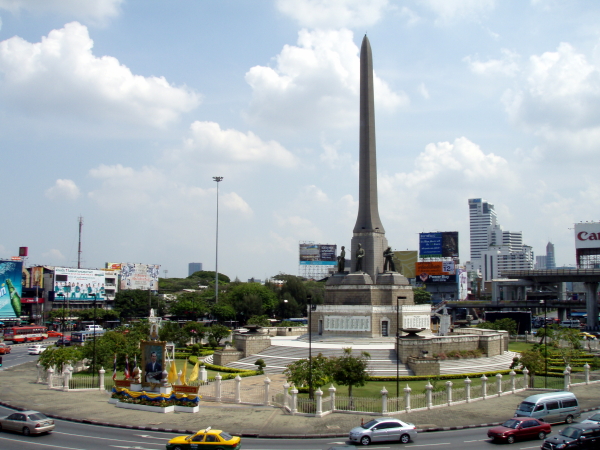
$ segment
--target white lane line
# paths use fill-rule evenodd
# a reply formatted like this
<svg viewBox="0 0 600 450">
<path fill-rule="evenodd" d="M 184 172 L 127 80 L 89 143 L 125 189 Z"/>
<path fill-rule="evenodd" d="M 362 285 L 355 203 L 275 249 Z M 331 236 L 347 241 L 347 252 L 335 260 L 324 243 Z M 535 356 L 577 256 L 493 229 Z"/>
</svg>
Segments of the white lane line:
<svg viewBox="0 0 600 450">
<path fill-rule="evenodd" d="M 430 444 L 410 444 L 406 446 L 406 448 L 423 447 L 435 446 L 446 445 L 451 445 L 451 443 L 432 443 Z"/>
<path fill-rule="evenodd" d="M 135 441 L 131 441 L 123 439 L 116 439 L 97 436 L 82 435 L 78 434 L 68 433 L 57 431 L 53 431 L 53 434 L 60 434 L 64 435 L 84 438 L 97 440 L 114 441 L 121 443 L 135 444 L 152 445 L 165 445 L 170 438 L 163 438 L 163 444 L 155 443 L 141 442 Z"/>
<path fill-rule="evenodd" d="M 477 440 L 472 440 L 462 441 L 466 443 L 475 442 L 483 442 L 489 440 L 487 439 L 479 439 Z"/>
<path fill-rule="evenodd" d="M 29 445 L 34 445 L 55 448 L 70 450 L 85 450 L 87 449 L 69 447 L 65 447 L 62 445 L 59 446 L 45 443 L 39 443 L 31 441 L 24 441 L 19 439 L 13 439 L 2 437 L 0 437 L 0 441 L 7 441 L 18 442 L 22 445 L 26 442 L 28 446 Z"/>
</svg>

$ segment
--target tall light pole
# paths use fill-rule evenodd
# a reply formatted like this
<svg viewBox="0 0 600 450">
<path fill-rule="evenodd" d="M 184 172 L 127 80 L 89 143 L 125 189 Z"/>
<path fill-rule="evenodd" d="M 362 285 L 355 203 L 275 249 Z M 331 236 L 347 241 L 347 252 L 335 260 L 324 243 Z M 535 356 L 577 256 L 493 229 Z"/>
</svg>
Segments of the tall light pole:
<svg viewBox="0 0 600 450">
<path fill-rule="evenodd" d="M 218 211 L 219 213 L 219 184 L 224 178 L 220 176 L 216 176 L 218 177 L 213 177 L 213 179 L 217 184 L 217 199 L 216 222 L 216 253 L 215 276 L 215 303 L 218 303 L 218 240 L 219 222 L 218 218 L 219 216 Z"/>
<path fill-rule="evenodd" d="M 313 306 L 312 303 L 312 295 L 308 293 L 307 297 L 308 309 L 308 321 L 309 343 L 309 398 L 312 399 L 313 397 L 313 389 L 312 366 L 312 326 L 311 315 Z"/>
<path fill-rule="evenodd" d="M 547 343 L 547 309 L 546 300 L 540 300 L 540 303 L 543 305 L 544 309 L 544 340 L 543 338 L 544 344 L 544 365 L 545 369 L 544 384 L 544 388 L 547 388 L 547 362 L 548 358 Z"/>
</svg>

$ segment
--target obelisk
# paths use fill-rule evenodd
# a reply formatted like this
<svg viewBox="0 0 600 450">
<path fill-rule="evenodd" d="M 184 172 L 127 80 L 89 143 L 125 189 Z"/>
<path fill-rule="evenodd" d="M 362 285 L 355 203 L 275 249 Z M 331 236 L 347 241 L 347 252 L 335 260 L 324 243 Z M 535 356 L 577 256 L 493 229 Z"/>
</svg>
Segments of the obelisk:
<svg viewBox="0 0 600 450">
<path fill-rule="evenodd" d="M 356 252 L 360 243 L 365 252 L 362 264 L 362 271 L 369 275 L 372 283 L 376 282 L 378 273 L 383 272 L 383 252 L 388 246 L 384 229 L 379 216 L 378 206 L 376 152 L 374 99 L 373 68 L 371 47 L 366 34 L 362 42 L 360 56 L 360 111 L 359 146 L 359 206 L 357 220 L 353 232 L 353 237 L 351 242 L 352 260 L 351 272 L 357 272 Z"/>
</svg>

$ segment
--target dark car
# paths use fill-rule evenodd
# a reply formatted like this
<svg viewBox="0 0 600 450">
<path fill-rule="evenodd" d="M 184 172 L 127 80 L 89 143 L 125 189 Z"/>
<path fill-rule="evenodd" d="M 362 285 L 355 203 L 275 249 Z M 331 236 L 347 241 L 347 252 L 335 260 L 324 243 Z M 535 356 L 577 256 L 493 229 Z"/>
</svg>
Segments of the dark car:
<svg viewBox="0 0 600 450">
<path fill-rule="evenodd" d="M 69 346 L 71 345 L 71 341 L 70 337 L 66 337 L 64 336 L 60 338 L 55 342 L 56 347 L 57 346 Z"/>
<path fill-rule="evenodd" d="M 55 427 L 54 420 L 49 418 L 42 413 L 35 411 L 22 411 L 20 412 L 16 412 L 4 417 L 0 417 L 0 431 L 13 431 L 20 432 L 25 435 L 46 433 L 50 433 Z"/>
<path fill-rule="evenodd" d="M 546 439 L 542 446 L 542 450 L 555 450 L 578 449 L 596 449 L 600 448 L 600 425 L 591 423 L 579 423 L 572 424 L 562 430 L 558 434 Z"/>
<path fill-rule="evenodd" d="M 551 425 L 543 421 L 534 418 L 522 417 L 517 417 L 508 420 L 501 425 L 492 428 L 488 430 L 488 437 L 495 441 L 504 441 L 510 444 L 514 443 L 518 439 L 539 439 L 543 440 L 547 435 L 551 433 Z"/>
</svg>

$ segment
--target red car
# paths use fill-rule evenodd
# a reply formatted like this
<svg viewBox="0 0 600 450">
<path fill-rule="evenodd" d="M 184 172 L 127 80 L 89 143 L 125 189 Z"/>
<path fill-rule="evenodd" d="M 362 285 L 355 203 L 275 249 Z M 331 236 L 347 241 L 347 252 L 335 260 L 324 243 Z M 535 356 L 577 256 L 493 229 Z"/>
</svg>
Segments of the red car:
<svg viewBox="0 0 600 450">
<path fill-rule="evenodd" d="M 551 433 L 551 428 L 550 424 L 534 418 L 522 417 L 516 417 L 506 421 L 502 425 L 491 428 L 488 432 L 488 437 L 495 441 L 504 441 L 510 444 L 514 443 L 518 439 L 538 439 L 543 440 L 547 435 Z"/>
<path fill-rule="evenodd" d="M 9 354 L 11 351 L 11 347 L 3 343 L 0 343 L 0 355 Z"/>
<path fill-rule="evenodd" d="M 49 338 L 54 337 L 62 337 L 63 335 L 63 333 L 56 331 L 49 330 L 47 333 L 47 334 Z"/>
</svg>

